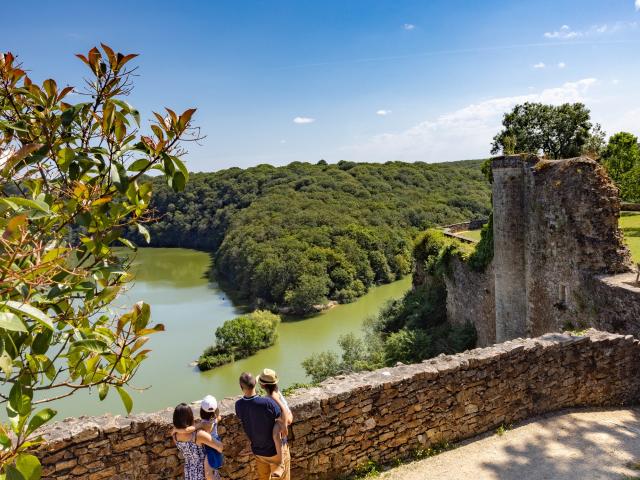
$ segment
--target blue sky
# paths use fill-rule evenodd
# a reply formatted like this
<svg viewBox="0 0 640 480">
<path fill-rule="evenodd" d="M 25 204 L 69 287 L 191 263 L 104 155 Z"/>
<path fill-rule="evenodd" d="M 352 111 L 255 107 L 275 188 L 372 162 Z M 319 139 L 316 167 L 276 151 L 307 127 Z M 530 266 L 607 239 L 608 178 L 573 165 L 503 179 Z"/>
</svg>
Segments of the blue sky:
<svg viewBox="0 0 640 480">
<path fill-rule="evenodd" d="M 520 101 L 583 101 L 591 108 L 593 120 L 601 123 L 607 133 L 626 130 L 640 135 L 640 0 L 400 0 L 130 1 L 111 0 L 107 2 L 51 1 L 14 2 L 2 8 L 8 19 L 0 30 L 0 50 L 16 52 L 35 80 L 53 77 L 64 83 L 79 85 L 85 67 L 73 56 L 102 41 L 125 53 L 138 53 L 139 76 L 130 100 L 149 119 L 151 111 L 167 106 L 179 109 L 198 107 L 195 120 L 207 137 L 201 146 L 192 146 L 187 160 L 191 170 L 204 171 L 263 163 L 284 164 L 294 161 L 340 160 L 375 161 L 397 160 L 434 162 L 488 156 L 491 137 L 498 131 L 501 114 Z"/>
</svg>

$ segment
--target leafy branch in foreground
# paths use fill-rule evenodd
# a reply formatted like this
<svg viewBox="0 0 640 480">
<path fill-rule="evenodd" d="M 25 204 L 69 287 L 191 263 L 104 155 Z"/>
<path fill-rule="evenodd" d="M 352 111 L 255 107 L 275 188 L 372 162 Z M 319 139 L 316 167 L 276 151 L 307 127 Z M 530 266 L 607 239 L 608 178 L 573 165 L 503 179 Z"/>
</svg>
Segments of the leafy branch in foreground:
<svg viewBox="0 0 640 480">
<path fill-rule="evenodd" d="M 38 459 L 26 451 L 39 443 L 38 430 L 56 415 L 46 404 L 84 389 L 96 389 L 102 401 L 114 387 L 129 413 L 133 405 L 126 388 L 150 350 L 144 348 L 149 335 L 163 330 L 163 326 L 150 324 L 150 307 L 142 301 L 120 316 L 108 308 L 129 279 L 129 256 L 125 250 L 113 250 L 114 245 L 136 246 L 121 236 L 127 227 L 137 228 L 148 241 L 148 232 L 143 225 L 153 189 L 145 173 L 158 170 L 174 190 L 182 190 L 189 176 L 182 160 L 184 141 L 199 139 L 191 124 L 193 108 L 179 115 L 167 108 L 165 115 L 156 114 L 148 135 L 141 135 L 139 112 L 122 99 L 131 91 L 133 69 L 128 64 L 137 55 L 117 53 L 104 44 L 101 50 L 94 48 L 85 55 L 76 55 L 91 71 L 83 89 L 61 88 L 50 78 L 39 85 L 31 81 L 12 53 L 0 54 L 0 300 L 0 382 L 0 403 L 5 405 L 9 422 L 0 426 L 0 478 L 38 479 L 41 468 Z M 85 100 L 74 104 L 69 98 Z"/>
</svg>

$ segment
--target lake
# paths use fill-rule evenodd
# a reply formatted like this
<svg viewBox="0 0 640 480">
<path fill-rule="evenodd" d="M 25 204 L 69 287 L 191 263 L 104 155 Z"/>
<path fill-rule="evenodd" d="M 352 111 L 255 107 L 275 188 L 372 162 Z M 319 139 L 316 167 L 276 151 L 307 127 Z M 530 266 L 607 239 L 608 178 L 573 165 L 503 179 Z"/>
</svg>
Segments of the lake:
<svg viewBox="0 0 640 480">
<path fill-rule="evenodd" d="M 282 387 L 308 380 L 301 366 L 301 361 L 313 353 L 337 348 L 336 341 L 340 335 L 351 332 L 360 333 L 363 320 L 373 315 L 390 299 L 402 296 L 410 287 L 410 277 L 393 283 L 372 288 L 367 294 L 351 304 L 339 305 L 326 312 L 301 320 L 283 322 L 279 328 L 279 340 L 277 344 L 250 357 L 207 372 L 201 372 L 191 364 L 207 346 L 213 343 L 215 329 L 225 321 L 243 313 L 215 283 L 211 283 L 206 274 L 210 264 L 209 254 L 186 249 L 148 248 L 137 251 L 133 267 L 135 280 L 130 289 L 117 300 L 116 304 L 128 306 L 142 299 L 151 305 L 153 322 L 165 324 L 166 332 L 151 335 L 147 346 L 153 350 L 141 367 L 133 383 L 135 387 L 148 389 L 140 392 L 130 391 L 134 400 L 134 412 L 150 412 L 174 406 L 182 401 L 189 402 L 211 393 L 218 398 L 236 395 L 240 391 L 236 380 L 243 371 L 257 373 L 266 367 L 275 369 L 280 376 Z M 125 414 L 124 408 L 117 393 L 112 389 L 104 402 L 99 401 L 97 392 L 79 392 L 52 405 L 59 411 L 56 421 L 70 416 L 91 415 L 106 413 Z"/>
</svg>

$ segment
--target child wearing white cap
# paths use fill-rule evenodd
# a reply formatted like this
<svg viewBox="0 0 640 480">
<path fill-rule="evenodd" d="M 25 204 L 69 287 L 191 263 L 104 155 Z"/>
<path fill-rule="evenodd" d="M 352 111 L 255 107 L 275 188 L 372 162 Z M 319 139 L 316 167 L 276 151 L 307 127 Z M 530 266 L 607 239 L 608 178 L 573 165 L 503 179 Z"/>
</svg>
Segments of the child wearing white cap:
<svg viewBox="0 0 640 480">
<path fill-rule="evenodd" d="M 199 428 L 210 433 L 212 438 L 220 441 L 217 429 L 218 423 L 221 419 L 219 412 L 218 403 L 215 397 L 211 395 L 207 395 L 202 400 L 200 406 L 200 421 Z M 223 464 L 223 457 L 222 453 L 215 449 L 206 445 L 204 446 L 206 455 L 204 460 L 205 476 L 207 480 L 219 480 L 220 476 L 218 470 Z"/>
</svg>

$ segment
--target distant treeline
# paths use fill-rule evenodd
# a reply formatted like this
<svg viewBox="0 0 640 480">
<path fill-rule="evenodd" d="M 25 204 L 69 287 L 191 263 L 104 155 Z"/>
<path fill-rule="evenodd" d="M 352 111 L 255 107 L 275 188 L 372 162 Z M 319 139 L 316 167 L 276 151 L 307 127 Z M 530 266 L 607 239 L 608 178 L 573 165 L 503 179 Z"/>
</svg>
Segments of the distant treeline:
<svg viewBox="0 0 640 480">
<path fill-rule="evenodd" d="M 328 299 L 349 302 L 363 294 L 374 284 L 390 282 L 410 273 L 412 265 L 411 249 L 414 236 L 430 226 L 452 223 L 488 215 L 490 211 L 490 189 L 481 171 L 482 160 L 436 164 L 392 162 L 377 164 L 347 162 L 310 164 L 297 162 L 281 167 L 262 165 L 247 169 L 233 168 L 213 173 L 193 173 L 184 192 L 175 193 L 160 180 L 155 181 L 152 204 L 157 220 L 149 226 L 153 246 L 185 247 L 206 250 L 214 253 L 214 272 L 217 278 L 228 284 L 256 306 L 287 306 L 300 313 L 308 312 Z M 142 238 L 133 238 L 142 246 Z"/>
</svg>

